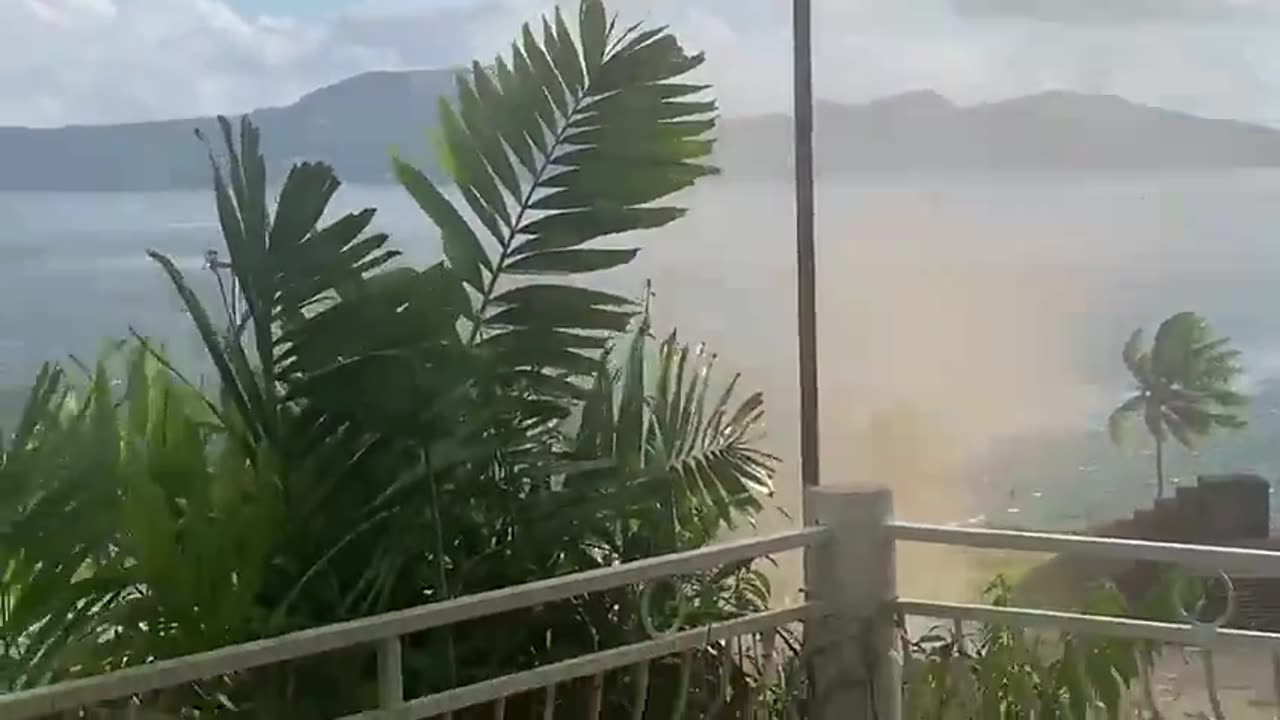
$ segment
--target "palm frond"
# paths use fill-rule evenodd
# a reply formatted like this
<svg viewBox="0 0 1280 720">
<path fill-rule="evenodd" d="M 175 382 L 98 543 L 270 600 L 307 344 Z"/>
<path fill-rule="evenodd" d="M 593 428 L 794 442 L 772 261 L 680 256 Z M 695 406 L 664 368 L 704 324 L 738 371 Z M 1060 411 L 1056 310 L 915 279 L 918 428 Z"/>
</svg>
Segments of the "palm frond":
<svg viewBox="0 0 1280 720">
<path fill-rule="evenodd" d="M 467 212 L 455 205 L 423 173 L 397 158 L 394 169 L 402 185 L 442 231 L 445 260 L 473 292 L 472 338 L 520 366 L 579 377 L 587 367 L 578 348 L 548 358 L 539 338 L 549 332 L 616 334 L 637 309 L 628 299 L 581 291 L 568 283 L 528 280 L 535 277 L 567 277 L 604 270 L 630 262 L 638 249 L 592 246 L 593 241 L 614 235 L 666 225 L 684 214 L 684 208 L 654 204 L 716 171 L 702 162 L 710 153 L 716 103 L 700 96 L 705 87 L 674 81 L 703 63 L 702 55 L 689 55 L 665 28 L 615 34 L 601 0 L 582 0 L 575 35 L 559 11 L 543 20 L 540 36 L 527 24 L 507 57 L 500 57 L 488 68 L 477 63 L 459 79 L 456 103 L 441 103 L 441 124 L 451 172 Z"/>
<path fill-rule="evenodd" d="M 243 427 L 247 436 L 241 442 L 247 449 L 262 439 L 281 442 L 282 381 L 312 369 L 288 362 L 296 359 L 289 330 L 297 327 L 322 304 L 350 292 L 372 272 L 399 254 L 385 249 L 386 234 L 364 235 L 374 216 L 373 209 L 349 214 L 324 227 L 319 224 L 340 184 L 329 165 L 303 162 L 291 168 L 278 197 L 273 215 L 268 208 L 266 171 L 259 130 L 248 118 L 241 119 L 237 144 L 229 119 L 218 118 L 225 147 L 225 167 L 209 148 L 216 207 L 232 270 L 246 307 L 244 317 L 226 317 L 219 326 L 177 266 L 160 252 L 148 253 L 163 268 L 194 322 L 220 381 L 221 390 L 240 418 L 231 427 Z M 252 337 L 252 360 L 240 330 L 247 327 Z"/>
<path fill-rule="evenodd" d="M 1132 332 L 1124 346 L 1122 352 L 1122 358 L 1126 367 L 1135 381 L 1140 385 L 1147 384 L 1149 373 L 1149 357 L 1144 349 L 1144 331 L 1140 328 Z"/>
<path fill-rule="evenodd" d="M 1195 368 L 1196 348 L 1208 340 L 1208 325 L 1202 317 L 1192 312 L 1181 312 L 1171 316 L 1161 323 L 1154 338 L 1151 353 L 1151 365 L 1153 373 L 1158 376 L 1180 382 L 1192 376 Z"/>
<path fill-rule="evenodd" d="M 1113 444 L 1124 447 L 1128 442 L 1127 431 L 1132 424 L 1133 419 L 1146 402 L 1146 396 L 1142 394 L 1137 394 L 1130 397 L 1114 410 L 1108 418 L 1108 432 Z"/>
</svg>

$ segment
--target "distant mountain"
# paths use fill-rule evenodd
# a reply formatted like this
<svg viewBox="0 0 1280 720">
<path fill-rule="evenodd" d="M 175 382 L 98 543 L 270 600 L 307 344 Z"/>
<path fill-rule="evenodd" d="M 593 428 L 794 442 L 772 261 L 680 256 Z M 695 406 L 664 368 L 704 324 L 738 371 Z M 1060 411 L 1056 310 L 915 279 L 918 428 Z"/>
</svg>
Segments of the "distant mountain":
<svg viewBox="0 0 1280 720">
<path fill-rule="evenodd" d="M 454 90 L 452 70 L 366 73 L 312 92 L 287 107 L 260 109 L 249 114 L 262 127 L 270 174 L 275 175 L 299 159 L 330 161 L 346 181 L 367 183 L 390 182 L 388 153 L 393 146 L 408 157 L 425 160 L 432 140 L 428 130 L 435 126 L 437 98 Z M 214 118 L 195 118 L 131 124 L 40 129 L 0 127 L 0 190 L 150 190 L 209 186 L 210 169 L 206 153 L 193 133 L 201 129 L 217 150 L 222 144 Z"/>
<path fill-rule="evenodd" d="M 817 112 L 818 171 L 828 173 L 1047 171 L 1127 170 L 1151 171 L 1280 166 L 1280 130 L 1237 121 L 1210 119 L 1138 104 L 1116 97 L 1052 92 L 981 105 L 959 107 L 934 92 L 914 92 L 856 105 L 820 103 Z M 365 73 L 311 93 L 291 105 L 251 112 L 264 131 L 270 171 L 276 175 L 297 159 L 326 160 L 349 182 L 378 183 L 390 181 L 387 156 L 392 147 L 436 172 L 430 153 L 438 97 L 453 93 L 452 70 Z M 130 124 L 42 129 L 0 127 L 0 190 L 145 190 L 207 186 L 209 171 L 204 153 L 192 134 L 197 127 L 218 143 L 212 117 Z M 730 176 L 785 176 L 791 164 L 791 120 L 784 115 L 724 119 L 716 159 Z"/>
<path fill-rule="evenodd" d="M 1134 103 L 1118 97 L 1055 91 L 964 108 L 929 90 L 882 98 L 859 106 L 820 102 L 815 112 L 817 163 L 819 172 L 1054 171 L 1120 170 L 1158 171 L 1280 166 L 1280 130 L 1233 120 L 1210 119 Z M 744 119 L 727 123 L 719 151 L 722 166 L 732 174 L 772 174 L 791 166 L 791 118 L 777 115 Z"/>
</svg>

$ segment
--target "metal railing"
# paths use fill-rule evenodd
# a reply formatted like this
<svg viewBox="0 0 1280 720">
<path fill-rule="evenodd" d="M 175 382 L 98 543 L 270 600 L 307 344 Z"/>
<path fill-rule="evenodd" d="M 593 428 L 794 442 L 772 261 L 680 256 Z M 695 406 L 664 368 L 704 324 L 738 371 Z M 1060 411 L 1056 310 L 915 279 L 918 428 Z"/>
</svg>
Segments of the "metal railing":
<svg viewBox="0 0 1280 720">
<path fill-rule="evenodd" d="M 1034 627 L 1187 646 L 1244 647 L 1280 651 L 1280 635 L 1224 628 L 1207 635 L 1193 624 L 898 597 L 896 590 L 895 547 L 900 542 L 1161 562 L 1199 570 L 1280 577 L 1280 553 L 1260 550 L 1045 533 L 935 526 L 893 521 L 890 492 L 815 488 L 807 491 L 806 508 L 814 526 L 525 584 L 137 667 L 108 674 L 0 696 L 0 718 L 19 720 L 42 717 L 346 648 L 377 648 L 378 707 L 342 719 L 429 718 L 492 702 L 499 718 L 506 698 L 544 689 L 551 709 L 557 685 L 625 668 L 643 668 L 653 660 L 744 637 L 761 637 L 771 661 L 778 628 L 805 621 L 805 644 L 824 647 L 824 652 L 805 658 L 814 685 L 809 691 L 824 699 L 810 707 L 815 719 L 873 717 L 898 720 L 901 680 L 895 673 L 893 618 L 896 614 L 1019 627 Z M 406 635 L 603 591 L 675 577 L 792 550 L 805 550 L 806 603 L 664 635 L 413 699 L 405 699 L 401 640 Z M 879 662 L 860 664 L 869 652 Z"/>
<path fill-rule="evenodd" d="M 896 522 L 888 522 L 886 528 L 895 541 L 924 543 L 957 547 L 980 548 L 1159 562 L 1202 571 L 1245 572 L 1255 576 L 1280 577 L 1280 553 L 1253 549 L 1031 532 L 950 527 Z M 1029 609 L 899 598 L 896 606 L 902 614 L 952 620 L 973 621 L 1017 627 L 1045 627 L 1067 631 L 1156 641 L 1176 645 L 1198 645 L 1206 640 L 1204 633 L 1185 623 L 1162 623 L 1125 618 Z M 1243 630 L 1221 629 L 1214 632 L 1214 642 L 1221 646 L 1280 649 L 1280 635 Z"/>
<path fill-rule="evenodd" d="M 727 543 L 534 582 L 346 622 L 324 626 L 193 655 L 141 665 L 116 672 L 0 695 L 0 719 L 26 720 L 130 698 L 191 683 L 348 648 L 377 647 L 379 708 L 350 718 L 422 718 L 501 699 L 517 692 L 541 688 L 738 636 L 767 632 L 806 618 L 816 607 L 812 604 L 764 612 L 615 649 L 611 649 L 521 673 L 408 701 L 403 697 L 402 636 L 626 586 L 710 570 L 726 565 L 817 545 L 829 539 L 829 530 L 819 527 L 808 528 Z"/>
</svg>

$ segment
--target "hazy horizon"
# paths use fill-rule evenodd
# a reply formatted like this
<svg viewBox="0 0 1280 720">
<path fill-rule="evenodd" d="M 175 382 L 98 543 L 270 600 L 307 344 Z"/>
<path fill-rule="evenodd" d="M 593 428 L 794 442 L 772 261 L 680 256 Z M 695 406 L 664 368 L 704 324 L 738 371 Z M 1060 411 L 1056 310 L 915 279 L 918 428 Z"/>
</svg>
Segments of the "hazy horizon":
<svg viewBox="0 0 1280 720">
<path fill-rule="evenodd" d="M 1001 176 L 818 184 L 819 306 L 824 443 L 833 476 L 858 464 L 856 437 L 874 410 L 913 407 L 938 431 L 938 462 L 954 466 L 1012 437 L 1095 431 L 1129 385 L 1118 352 L 1129 332 L 1185 308 L 1199 311 L 1243 348 L 1246 372 L 1255 389 L 1280 372 L 1280 325 L 1268 321 L 1269 304 L 1280 298 L 1268 279 L 1280 270 L 1280 248 L 1269 242 L 1267 221 L 1280 202 L 1280 173 L 1274 170 L 1169 176 L 1096 175 L 1088 182 Z M 100 336 L 125 336 L 131 326 L 170 339 L 170 348 L 187 363 L 199 358 L 198 344 L 161 272 L 143 253 L 149 247 L 171 253 L 198 284 L 205 283 L 203 252 L 220 244 L 209 192 L 182 191 L 163 193 L 0 193 L 0 209 L 13 231 L 0 245 L 10 260 L 0 272 L 5 302 L 0 319 L 0 386 L 24 386 L 39 362 L 92 353 Z M 631 238 L 644 250 L 632 266 L 598 276 L 595 280 L 634 296 L 652 278 L 657 332 L 678 326 L 685 340 L 706 342 L 725 371 L 742 371 L 744 386 L 766 390 L 772 446 L 785 460 L 784 478 L 793 478 L 798 411 L 795 399 L 794 223 L 789 184 L 720 178 L 679 196 L 692 213 L 667 229 Z M 338 194 L 337 209 L 377 206 L 379 226 L 416 262 L 428 262 L 439 253 L 435 232 L 398 187 L 347 186 Z M 950 521 L 986 510 L 968 502 L 946 501 Z M 32 323 L 31 307 L 40 307 L 40 322 Z"/>
</svg>

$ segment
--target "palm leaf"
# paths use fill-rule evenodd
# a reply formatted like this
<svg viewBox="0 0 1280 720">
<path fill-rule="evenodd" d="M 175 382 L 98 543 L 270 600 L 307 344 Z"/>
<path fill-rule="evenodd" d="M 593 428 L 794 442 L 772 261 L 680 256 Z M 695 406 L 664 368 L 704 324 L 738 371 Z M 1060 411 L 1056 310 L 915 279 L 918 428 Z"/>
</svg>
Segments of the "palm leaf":
<svg viewBox="0 0 1280 720">
<path fill-rule="evenodd" d="M 238 145 L 229 119 L 218 118 L 225 146 L 225 168 L 209 149 L 216 206 L 233 273 L 247 305 L 246 317 L 227 317 L 221 331 L 174 262 L 156 251 L 148 253 L 165 271 L 193 320 L 220 380 L 221 389 L 239 415 L 251 442 L 264 438 L 280 442 L 280 404 L 284 398 L 278 382 L 303 370 L 300 366 L 284 367 L 293 356 L 290 331 L 321 305 L 352 291 L 371 273 L 398 255 L 386 249 L 387 235 L 364 235 L 374 217 L 374 210 L 351 213 L 326 226 L 319 225 L 340 184 L 329 165 L 302 162 L 290 170 L 281 189 L 272 215 L 268 208 L 265 164 L 258 128 L 246 118 L 241 119 Z M 253 359 L 242 342 L 240 329 L 247 325 L 253 333 Z"/>
<path fill-rule="evenodd" d="M 1132 333 L 1123 348 L 1122 358 L 1126 367 L 1135 381 L 1141 385 L 1148 382 L 1149 366 L 1143 346 L 1144 340 L 1143 330 L 1139 328 Z"/>
<path fill-rule="evenodd" d="M 1143 406 L 1146 399 L 1143 394 L 1137 394 L 1129 398 L 1114 410 L 1108 418 L 1108 434 L 1114 444 L 1124 446 L 1127 440 L 1126 430 L 1131 424 L 1133 418 Z"/>
<path fill-rule="evenodd" d="M 1165 408 L 1162 412 L 1164 426 L 1175 439 L 1185 448 L 1193 450 L 1198 446 L 1199 440 L 1205 436 L 1212 425 L 1212 421 L 1205 421 L 1195 415 L 1169 408 Z"/>
<path fill-rule="evenodd" d="M 1205 341 L 1208 332 L 1206 323 L 1202 317 L 1193 312 L 1181 312 L 1170 317 L 1161 323 L 1154 338 L 1151 353 L 1151 361 L 1152 371 L 1160 377 L 1181 381 L 1193 375 L 1195 348 Z"/>
<path fill-rule="evenodd" d="M 683 208 L 654 204 L 715 171 L 701 161 L 710 154 L 715 105 L 709 100 L 689 100 L 706 88 L 672 81 L 702 64 L 702 55 L 688 55 L 665 29 L 615 35 L 601 0 L 582 0 L 575 34 L 559 11 L 542 21 L 540 37 L 526 24 L 508 59 L 499 57 L 488 69 L 477 63 L 458 79 L 457 103 L 441 106 L 441 126 L 453 177 L 467 210 L 455 206 L 424 174 L 398 159 L 394 163 L 399 181 L 442 232 L 445 260 L 473 292 L 473 342 L 510 334 L 510 341 L 496 345 L 514 365 L 549 372 L 580 373 L 581 365 L 575 358 L 549 359 L 537 337 L 545 332 L 614 334 L 636 308 L 612 299 L 604 304 L 562 282 L 518 280 L 533 277 L 566 277 L 601 271 L 631 262 L 637 249 L 590 247 L 603 237 L 666 225 L 684 214 Z M 552 294 L 558 298 L 554 312 L 546 313 L 540 303 Z"/>
<path fill-rule="evenodd" d="M 687 502 L 714 527 L 735 525 L 737 517 L 759 508 L 758 496 L 773 493 L 772 477 L 778 459 L 752 446 L 762 429 L 762 396 L 756 392 L 734 407 L 732 390 L 737 378 L 728 384 L 728 390 L 712 402 L 711 393 L 714 360 L 701 347 L 694 349 L 679 343 L 673 334 L 659 349 L 659 383 L 652 400 L 655 434 L 662 441 L 654 444 L 650 451 L 661 453 L 652 460 L 672 476 L 691 497 Z"/>
</svg>

